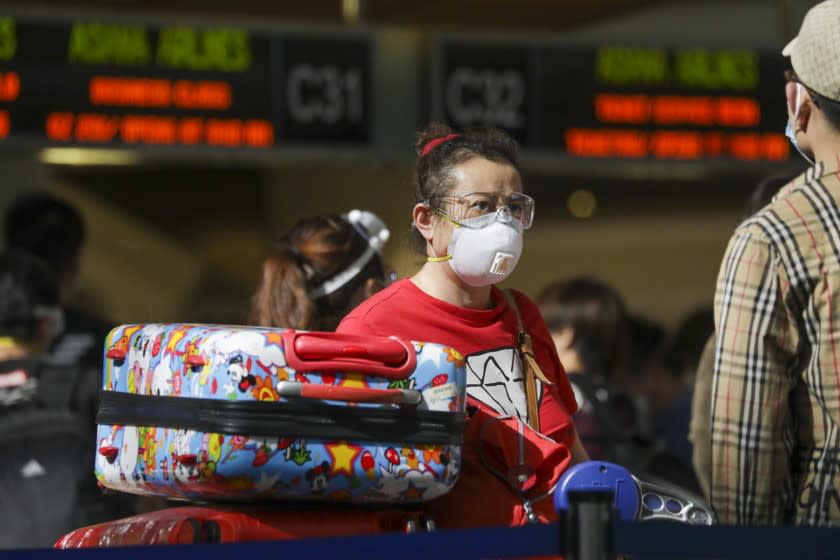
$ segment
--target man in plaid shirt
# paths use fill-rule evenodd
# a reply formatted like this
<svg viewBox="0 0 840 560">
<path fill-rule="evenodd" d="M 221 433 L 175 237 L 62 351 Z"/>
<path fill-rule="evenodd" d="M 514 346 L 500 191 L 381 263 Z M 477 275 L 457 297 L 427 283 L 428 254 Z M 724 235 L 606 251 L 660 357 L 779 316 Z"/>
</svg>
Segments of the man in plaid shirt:
<svg viewBox="0 0 840 560">
<path fill-rule="evenodd" d="M 782 52 L 792 60 L 785 88 L 789 114 L 788 134 L 794 146 L 813 164 L 804 174 L 783 188 L 769 204 L 739 226 L 730 241 L 720 270 L 715 297 L 716 342 L 712 399 L 712 459 L 711 500 L 721 522 L 740 524 L 777 524 L 840 525 L 840 0 L 828 0 L 813 7 L 807 14 L 797 37 Z"/>
</svg>

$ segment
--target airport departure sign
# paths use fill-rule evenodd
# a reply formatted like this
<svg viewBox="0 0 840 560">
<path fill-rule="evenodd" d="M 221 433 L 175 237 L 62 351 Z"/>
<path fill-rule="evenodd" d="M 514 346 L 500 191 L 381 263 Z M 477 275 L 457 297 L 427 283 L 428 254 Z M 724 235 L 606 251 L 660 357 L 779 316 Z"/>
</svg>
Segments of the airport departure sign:
<svg viewBox="0 0 840 560">
<path fill-rule="evenodd" d="M 364 34 L 314 34 L 262 32 L 221 25 L 196 26 L 177 24 L 116 23 L 86 19 L 74 21 L 40 21 L 0 16 L 0 142 L 19 140 L 43 142 L 53 145 L 148 146 L 181 146 L 256 149 L 322 144 L 365 146 L 371 139 L 371 43 Z"/>
<path fill-rule="evenodd" d="M 786 114 L 783 89 L 785 61 L 779 53 L 737 48 L 650 48 L 607 45 L 591 47 L 543 46 L 443 38 L 437 42 L 432 81 L 433 115 L 461 127 L 485 124 L 502 127 L 516 136 L 526 150 L 551 153 L 578 159 L 693 161 L 787 161 L 791 151 L 784 133 Z"/>
</svg>

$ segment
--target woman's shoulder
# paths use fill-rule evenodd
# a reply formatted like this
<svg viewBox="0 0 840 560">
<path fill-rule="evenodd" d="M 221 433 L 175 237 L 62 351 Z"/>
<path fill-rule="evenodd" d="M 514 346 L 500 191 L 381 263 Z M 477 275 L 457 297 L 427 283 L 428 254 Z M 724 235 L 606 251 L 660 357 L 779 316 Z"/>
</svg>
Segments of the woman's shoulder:
<svg viewBox="0 0 840 560">
<path fill-rule="evenodd" d="M 340 331 L 348 329 L 348 325 L 364 325 L 373 326 L 388 318 L 393 316 L 396 310 L 403 308 L 410 297 L 410 280 L 406 279 L 396 282 L 369 297 L 348 313 L 341 322 L 337 330 Z"/>
</svg>

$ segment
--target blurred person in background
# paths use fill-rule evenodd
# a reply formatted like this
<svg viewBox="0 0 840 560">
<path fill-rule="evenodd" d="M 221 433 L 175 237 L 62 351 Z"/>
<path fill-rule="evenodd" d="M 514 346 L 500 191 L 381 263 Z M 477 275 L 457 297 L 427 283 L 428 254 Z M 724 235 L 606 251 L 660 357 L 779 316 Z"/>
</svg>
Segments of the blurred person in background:
<svg viewBox="0 0 840 560">
<path fill-rule="evenodd" d="M 579 407 L 573 418 L 580 438 L 590 458 L 615 462 L 637 473 L 645 466 L 646 447 L 639 438 L 637 410 L 634 401 L 615 384 L 616 375 L 626 369 L 630 352 L 630 328 L 629 317 L 621 296 L 611 287 L 599 279 L 581 276 L 555 282 L 545 287 L 536 300 L 556 347 L 561 362 L 568 375 Z"/>
<path fill-rule="evenodd" d="M 4 232 L 7 251 L 16 254 L 28 253 L 46 265 L 56 285 L 57 293 L 57 309 L 54 330 L 47 350 L 37 352 L 39 360 L 49 363 L 51 369 L 68 372 L 67 377 L 80 378 L 78 383 L 80 388 L 75 411 L 81 418 L 91 446 L 90 456 L 84 456 L 85 479 L 86 512 L 90 523 L 105 521 L 134 513 L 138 500 L 132 496 L 112 493 L 104 494 L 97 488 L 91 462 L 96 436 L 96 414 L 98 407 L 98 392 L 101 386 L 104 340 L 113 325 L 75 305 L 73 300 L 77 294 L 86 238 L 86 228 L 81 215 L 72 205 L 47 193 L 24 194 L 12 202 L 4 215 Z"/>
<path fill-rule="evenodd" d="M 736 524 L 797 524 L 827 526 L 840 525 L 840 363 L 837 358 L 840 313 L 840 253 L 837 240 L 840 223 L 840 45 L 840 0 L 827 0 L 808 10 L 797 36 L 782 51 L 792 62 L 785 86 L 788 114 L 788 135 L 796 149 L 813 165 L 778 193 L 773 202 L 739 225 L 729 242 L 719 274 L 715 296 L 716 341 L 711 416 L 712 450 L 711 501 L 721 522 Z"/>
<path fill-rule="evenodd" d="M 382 259 L 382 251 L 391 234 L 382 220 L 371 211 L 353 210 L 345 214 L 313 217 L 301 220 L 277 242 L 274 253 L 264 261 L 261 282 L 253 296 L 249 324 L 270 327 L 325 331 L 334 331 L 343 316 L 365 299 L 388 284 L 392 280 Z"/>
<path fill-rule="evenodd" d="M 644 380 L 645 390 L 653 417 L 653 431 L 656 447 L 648 465 L 648 472 L 654 476 L 667 480 L 697 494 L 702 494 L 702 488 L 692 466 L 692 448 L 689 436 L 689 430 L 695 376 L 705 344 L 714 331 L 713 312 L 711 308 L 699 308 L 683 317 L 672 336 L 668 338 L 660 355 L 653 366 L 646 371 Z"/>
<path fill-rule="evenodd" d="M 647 392 L 646 377 L 649 370 L 659 366 L 667 337 L 666 329 L 661 323 L 639 314 L 628 310 L 628 322 L 630 335 L 629 352 L 624 367 L 617 371 L 614 377 L 614 384 L 633 401 L 636 418 L 635 429 L 642 440 L 652 443 L 654 438 L 653 413 Z"/>
<path fill-rule="evenodd" d="M 101 512 L 102 496 L 97 487 L 92 467 L 95 425 L 92 415 L 98 387 L 80 368 L 46 362 L 44 357 L 61 323 L 59 286 L 48 267 L 36 257 L 23 251 L 11 251 L 0 256 L 0 452 L 3 458 L 0 462 L 0 509 L 3 521 L 0 525 L 0 548 L 49 547 L 63 534 L 81 525 L 104 520 L 96 512 Z"/>
<path fill-rule="evenodd" d="M 80 362 L 101 373 L 103 358 L 103 344 L 108 333 L 114 325 L 75 305 L 74 300 L 78 290 L 86 233 L 86 228 L 81 215 L 75 208 L 66 202 L 46 193 L 26 194 L 12 202 L 5 215 L 5 241 L 7 249 L 19 249 L 27 251 L 41 258 L 52 270 L 59 283 L 60 300 L 64 316 L 63 328 L 56 338 L 50 352 L 50 359 L 60 363 L 76 364 Z"/>
<path fill-rule="evenodd" d="M 680 322 L 671 338 L 666 345 L 662 358 L 662 366 L 653 372 L 647 382 L 647 393 L 654 411 L 654 426 L 656 437 L 662 441 L 666 449 L 684 461 L 686 465 L 691 465 L 692 457 L 692 449 L 688 436 L 695 376 L 705 344 L 714 331 L 714 322 L 713 311 L 711 307 L 698 309 L 687 314 Z"/>
<path fill-rule="evenodd" d="M 639 398 L 640 405 L 643 409 L 647 410 L 649 406 L 644 395 L 645 390 L 644 383 L 644 374 L 660 360 L 667 338 L 666 328 L 659 322 L 636 313 L 630 312 L 628 320 L 630 333 L 630 349 L 626 366 L 616 374 L 616 382 L 627 393 Z M 646 422 L 649 424 L 653 421 L 647 418 Z M 646 417 L 651 414 L 648 410 Z M 649 429 L 653 428 L 648 424 Z"/>
<path fill-rule="evenodd" d="M 695 376 L 691 407 L 691 416 L 689 428 L 689 440 L 691 444 L 692 462 L 698 482 L 704 496 L 709 499 L 709 482 L 711 470 L 711 394 L 714 365 L 715 335 L 713 331 L 705 343 L 698 362 Z M 743 218 L 747 219 L 772 201 L 781 188 L 796 178 L 788 174 L 770 176 L 762 179 L 748 197 Z"/>
</svg>

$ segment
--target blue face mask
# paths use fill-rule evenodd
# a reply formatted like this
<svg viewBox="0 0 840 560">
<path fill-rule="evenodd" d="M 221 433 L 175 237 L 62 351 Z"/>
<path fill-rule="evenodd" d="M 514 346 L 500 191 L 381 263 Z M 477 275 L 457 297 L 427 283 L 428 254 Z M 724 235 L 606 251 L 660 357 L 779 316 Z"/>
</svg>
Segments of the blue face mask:
<svg viewBox="0 0 840 560">
<path fill-rule="evenodd" d="M 803 158 L 811 165 L 814 165 L 814 160 L 806 155 L 799 146 L 796 137 L 793 126 L 793 124 L 798 118 L 801 107 L 800 103 L 801 99 L 801 92 L 802 88 L 801 84 L 797 83 L 797 89 L 795 103 L 795 109 L 793 117 L 788 119 L 785 134 L 792 144 Z"/>
</svg>

